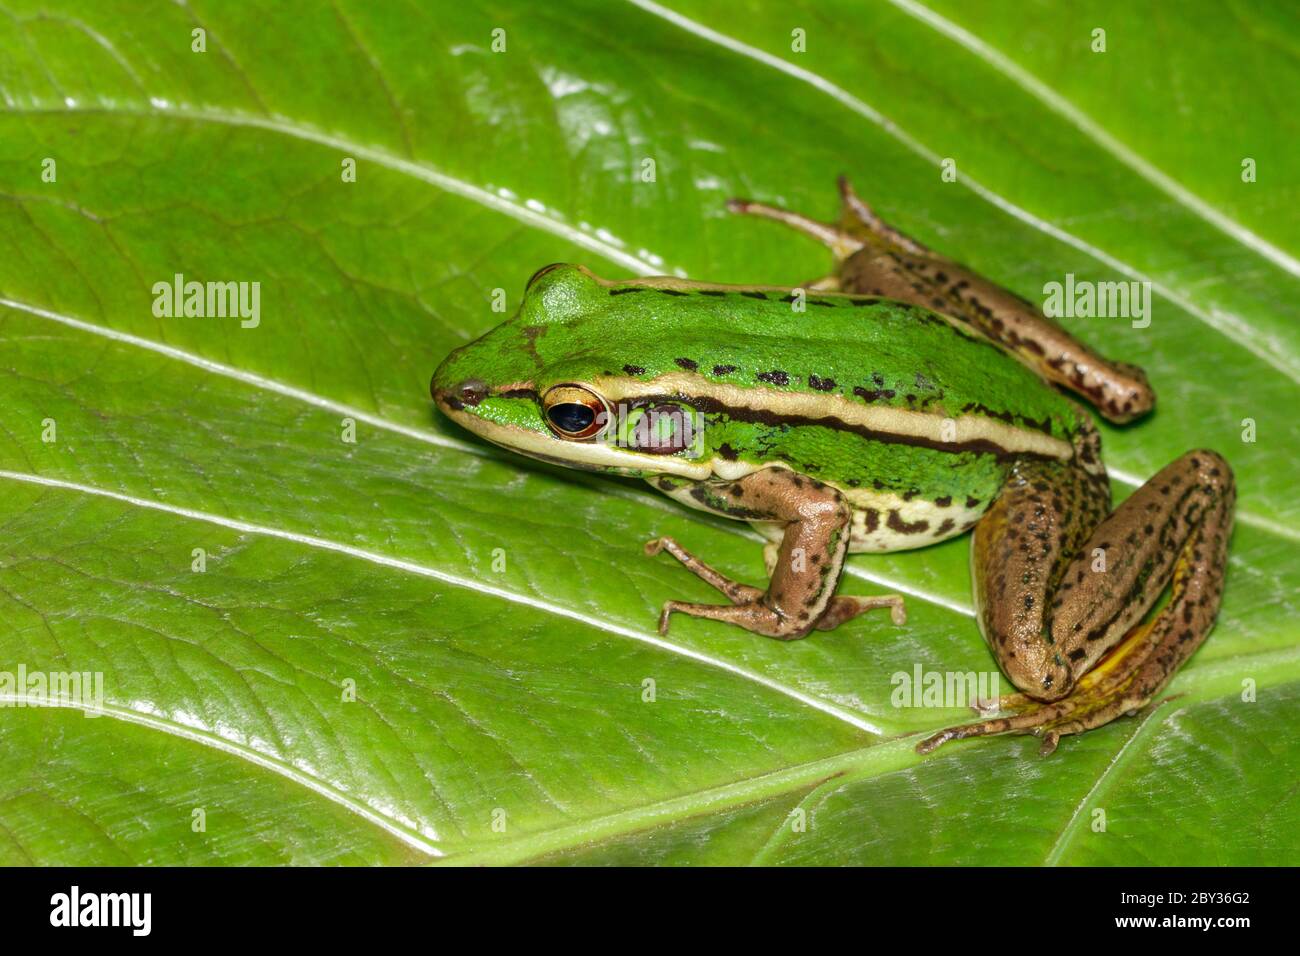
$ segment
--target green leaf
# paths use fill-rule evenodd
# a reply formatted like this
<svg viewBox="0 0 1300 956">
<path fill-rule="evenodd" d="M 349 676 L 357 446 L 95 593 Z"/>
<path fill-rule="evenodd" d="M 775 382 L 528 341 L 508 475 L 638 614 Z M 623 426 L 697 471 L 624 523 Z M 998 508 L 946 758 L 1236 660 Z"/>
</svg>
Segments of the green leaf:
<svg viewBox="0 0 1300 956">
<path fill-rule="evenodd" d="M 464 4 L 434 13 L 420 3 L 160 3 L 10 0 L 0 29 L 0 617 L 0 672 L 101 674 L 103 696 L 78 712 L 27 706 L 21 690 L 0 700 L 0 863 L 739 863 L 1295 863 L 1300 842 L 1294 714 L 1300 683 L 1295 609 L 1300 512 L 1293 492 L 1300 368 L 1296 200 L 1294 14 L 1205 3 L 1171 18 L 1114 7 L 889 3 Z M 827 270 L 824 252 L 786 230 L 726 215 L 724 199 L 741 193 L 830 218 L 841 171 L 893 224 L 1031 298 L 1062 277 L 1152 282 L 1153 324 L 1075 319 L 1080 336 L 1148 369 L 1162 404 L 1148 420 L 1104 435 L 1120 494 L 1189 447 L 1218 447 L 1237 470 L 1241 501 L 1220 625 L 1154 709 L 1076 738 L 1044 761 L 1025 737 L 970 741 L 918 758 L 914 742 L 962 713 L 890 706 L 892 673 L 993 669 L 971 615 L 965 540 L 909 554 L 854 557 L 845 590 L 910 594 L 906 630 L 873 617 L 788 645 L 694 619 L 654 633 L 663 600 L 713 595 L 671 562 L 643 557 L 643 541 L 669 533 L 739 579 L 762 580 L 760 549 L 744 527 L 691 514 L 642 485 L 553 470 L 484 446 L 440 419 L 427 398 L 428 377 L 445 352 L 497 323 L 493 289 L 513 303 L 538 265 L 571 259 L 609 276 L 666 272 L 716 280 L 795 284 Z M 154 315 L 154 282 L 260 281 L 260 321 Z M 1107 52 L 1089 49 L 1095 26 L 1107 28 Z M 956 183 L 939 178 L 943 158 L 957 161 Z M 1257 161 L 1257 182 L 1241 181 L 1242 159 Z M 807 52 L 791 51 L 792 29 L 806 30 Z"/>
</svg>

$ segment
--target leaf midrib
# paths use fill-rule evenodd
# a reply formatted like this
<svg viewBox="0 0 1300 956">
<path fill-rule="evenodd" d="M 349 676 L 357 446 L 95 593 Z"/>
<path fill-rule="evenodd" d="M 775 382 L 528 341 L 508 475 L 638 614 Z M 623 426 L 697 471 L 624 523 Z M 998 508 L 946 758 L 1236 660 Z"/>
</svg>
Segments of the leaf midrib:
<svg viewBox="0 0 1300 956">
<path fill-rule="evenodd" d="M 714 812 L 718 812 L 809 788 L 800 806 L 817 796 L 825 785 L 841 785 L 877 777 L 966 750 L 1006 745 L 1003 737 L 976 738 L 947 745 L 946 753 L 921 756 L 914 751 L 915 744 L 933 732 L 926 730 L 663 801 L 534 832 L 515 839 L 467 850 L 454 849 L 433 865 L 504 865 L 522 863 L 601 840 L 607 840 Z M 1274 683 L 1269 678 L 1284 671 L 1283 665 L 1300 662 L 1300 648 L 1240 655 L 1232 661 L 1244 667 L 1229 669 L 1220 664 L 1175 677 L 1176 694 L 1156 702 L 1083 798 L 1097 791 L 1102 780 L 1113 781 L 1116 771 L 1130 764 L 1154 737 L 1142 732 L 1156 713 L 1162 713 L 1162 722 L 1194 705 L 1226 695 L 1217 687 L 1224 687 L 1238 674 L 1249 674 L 1261 689 L 1300 679 L 1293 671 Z M 1063 857 L 1072 815 L 1052 844 Z M 1058 754 L 1044 758 L 1031 757 L 1026 759 L 1065 759 Z M 777 845 L 770 838 L 762 850 Z M 1136 742 L 1141 746 L 1137 752 L 1130 746 Z"/>
<path fill-rule="evenodd" d="M 524 862 L 568 849 L 739 806 L 807 788 L 811 798 L 824 784 L 834 781 L 839 785 L 899 770 L 937 757 L 916 755 L 913 745 L 931 731 L 919 732 L 673 798 L 530 833 L 521 838 L 472 849 L 448 851 L 431 844 L 413 830 L 338 791 L 332 785 L 269 756 L 188 727 L 131 710 L 107 706 L 96 712 L 205 744 L 293 779 L 416 847 L 450 865 L 510 864 Z M 1196 682 L 1205 685 L 1224 680 L 1227 672 L 1221 665 L 1175 679 L 1184 688 L 1179 697 L 1184 704 L 1165 716 L 1172 716 L 1189 706 L 1213 698 L 1216 694 L 1197 694 Z M 1249 672 L 1261 689 L 1270 686 L 1267 664 L 1300 661 L 1300 648 L 1239 656 L 1232 662 L 1250 664 Z M 997 746 L 1000 738 L 978 738 L 949 745 L 949 749 Z M 1123 751 L 1141 735 L 1133 734 L 1089 793 L 1115 768 Z M 58 705 L 86 710 L 82 702 L 69 702 Z M 1176 698 L 1167 698 L 1156 705 L 1152 713 Z M 1064 828 L 1052 847 L 1064 840 Z"/>
</svg>

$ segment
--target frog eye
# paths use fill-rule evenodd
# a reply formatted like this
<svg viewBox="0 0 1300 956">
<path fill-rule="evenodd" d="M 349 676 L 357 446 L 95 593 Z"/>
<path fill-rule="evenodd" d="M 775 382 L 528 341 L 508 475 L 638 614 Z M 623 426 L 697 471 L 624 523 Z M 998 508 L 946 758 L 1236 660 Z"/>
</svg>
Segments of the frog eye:
<svg viewBox="0 0 1300 956">
<path fill-rule="evenodd" d="M 551 387 L 542 397 L 542 411 L 548 426 L 559 437 L 570 440 L 583 440 L 593 438 L 604 430 L 610 419 L 609 409 L 604 399 L 586 387 L 573 384 L 564 384 Z"/>
</svg>

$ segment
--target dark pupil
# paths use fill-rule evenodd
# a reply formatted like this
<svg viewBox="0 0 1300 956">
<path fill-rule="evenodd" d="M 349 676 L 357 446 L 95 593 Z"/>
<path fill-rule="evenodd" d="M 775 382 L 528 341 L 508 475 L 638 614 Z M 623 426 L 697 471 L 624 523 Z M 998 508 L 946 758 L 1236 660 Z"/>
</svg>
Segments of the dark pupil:
<svg viewBox="0 0 1300 956">
<path fill-rule="evenodd" d="M 595 412 L 585 405 L 577 403 L 563 403 L 552 406 L 548 411 L 548 418 L 555 427 L 561 431 L 569 433 L 579 433 L 591 426 L 595 420 Z"/>
</svg>

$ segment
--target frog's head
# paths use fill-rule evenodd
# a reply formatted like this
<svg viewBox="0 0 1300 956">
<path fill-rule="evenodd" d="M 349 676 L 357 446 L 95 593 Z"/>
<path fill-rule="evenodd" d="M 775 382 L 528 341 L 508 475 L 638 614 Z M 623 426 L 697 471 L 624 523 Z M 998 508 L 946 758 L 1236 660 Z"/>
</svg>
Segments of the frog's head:
<svg viewBox="0 0 1300 956">
<path fill-rule="evenodd" d="M 705 478 L 710 469 L 696 458 L 700 447 L 698 418 L 688 406 L 626 397 L 632 369 L 623 356 L 638 348 L 630 331 L 638 326 L 617 307 L 618 300 L 610 291 L 620 286 L 600 280 L 582 266 L 555 263 L 538 270 L 529 281 L 520 308 L 514 316 L 476 340 L 451 352 L 434 373 L 430 393 L 443 413 L 482 438 L 528 456 L 580 469 L 640 476 L 663 473 Z"/>
</svg>

